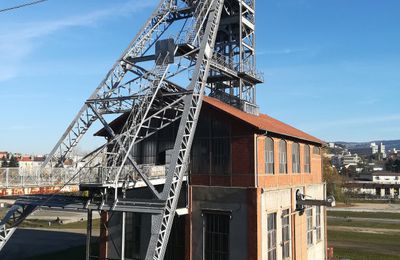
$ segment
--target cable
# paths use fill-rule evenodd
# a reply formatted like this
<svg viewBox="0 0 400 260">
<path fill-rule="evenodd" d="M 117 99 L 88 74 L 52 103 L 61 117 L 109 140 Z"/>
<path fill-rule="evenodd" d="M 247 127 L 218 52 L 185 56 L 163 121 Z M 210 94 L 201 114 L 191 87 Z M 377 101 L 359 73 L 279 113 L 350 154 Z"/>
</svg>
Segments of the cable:
<svg viewBox="0 0 400 260">
<path fill-rule="evenodd" d="M 9 11 L 20 8 L 36 4 L 41 3 L 46 1 L 48 0 L 37 0 L 39 1 L 35 1 L 28 3 L 23 4 L 16 6 L 3 9 L 0 9 L 0 12 L 4 12 Z"/>
</svg>

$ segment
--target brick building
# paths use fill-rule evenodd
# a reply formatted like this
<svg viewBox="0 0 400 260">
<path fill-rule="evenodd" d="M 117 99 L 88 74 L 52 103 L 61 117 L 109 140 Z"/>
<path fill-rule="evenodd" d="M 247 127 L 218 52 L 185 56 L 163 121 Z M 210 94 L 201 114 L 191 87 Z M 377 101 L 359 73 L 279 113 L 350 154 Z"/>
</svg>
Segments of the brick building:
<svg viewBox="0 0 400 260">
<path fill-rule="evenodd" d="M 246 113 L 216 99 L 205 96 L 192 148 L 189 173 L 181 193 L 181 200 L 170 238 L 165 259 L 239 259 L 325 259 L 326 245 L 326 231 L 325 208 L 321 206 L 307 206 L 304 211 L 296 211 L 296 192 L 300 192 L 314 199 L 325 199 L 325 187 L 322 181 L 321 166 L 321 151 L 322 141 L 264 114 L 256 115 Z M 126 259 L 144 259 L 148 239 L 151 216 L 138 213 L 127 213 L 122 220 L 122 213 L 109 213 L 103 212 L 101 220 L 100 259 L 119 259 L 123 250 Z M 160 168 L 168 166 L 169 152 L 173 145 L 177 124 L 164 129 L 156 136 L 144 141 L 134 149 L 133 155 L 139 164 Z M 110 126 L 118 133 L 127 115 L 117 118 Z M 147 193 L 139 188 L 128 192 L 127 197 L 147 197 Z M 103 128 L 97 135 L 107 136 Z"/>
</svg>

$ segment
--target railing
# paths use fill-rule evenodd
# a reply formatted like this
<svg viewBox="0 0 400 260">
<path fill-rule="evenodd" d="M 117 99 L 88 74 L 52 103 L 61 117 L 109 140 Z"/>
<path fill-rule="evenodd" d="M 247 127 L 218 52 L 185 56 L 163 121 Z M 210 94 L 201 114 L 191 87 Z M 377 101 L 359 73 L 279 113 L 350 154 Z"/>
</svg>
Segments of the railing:
<svg viewBox="0 0 400 260">
<path fill-rule="evenodd" d="M 76 172 L 76 168 L 43 168 L 37 167 L 35 168 L 26 169 L 22 168 L 0 168 L 0 188 L 32 187 L 55 186 L 61 186 L 66 183 L 69 182 L 68 184 L 72 185 L 76 185 L 79 183 L 79 179 L 77 177 L 73 178 L 73 177 Z"/>
<path fill-rule="evenodd" d="M 0 168 L 0 188 L 40 187 L 51 186 L 75 185 L 84 184 L 112 184 L 119 167 L 108 167 L 62 168 L 38 168 L 27 169 L 21 168 Z M 143 173 L 149 177 L 149 179 L 157 179 L 164 178 L 166 173 L 166 165 L 143 164 L 139 166 Z M 140 175 L 136 173 L 133 167 L 127 164 L 123 169 L 120 175 L 120 181 L 122 182 L 127 179 L 128 175 L 130 181 L 136 181 L 141 180 Z"/>
<path fill-rule="evenodd" d="M 94 167 L 82 168 L 79 176 L 79 182 L 82 184 L 110 184 L 114 182 L 117 173 L 119 169 L 119 165 L 118 167 Z M 156 179 L 165 177 L 166 169 L 166 165 L 151 165 L 143 164 L 139 166 L 141 171 L 151 179 Z M 136 172 L 132 166 L 127 165 L 122 168 L 122 172 L 118 175 L 120 176 L 119 180 L 122 182 L 126 180 L 131 181 L 136 181 L 141 180 L 140 175 Z"/>
</svg>

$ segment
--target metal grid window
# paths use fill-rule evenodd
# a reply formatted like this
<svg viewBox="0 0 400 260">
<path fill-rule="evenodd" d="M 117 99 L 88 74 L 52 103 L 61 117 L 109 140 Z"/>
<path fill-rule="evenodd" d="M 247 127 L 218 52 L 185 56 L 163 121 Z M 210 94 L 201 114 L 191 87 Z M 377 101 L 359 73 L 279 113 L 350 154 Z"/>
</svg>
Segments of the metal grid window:
<svg viewBox="0 0 400 260">
<path fill-rule="evenodd" d="M 277 259 L 276 250 L 276 226 L 277 228 L 276 221 L 276 213 L 272 213 L 267 215 L 267 220 L 268 244 L 268 260 L 275 260 Z"/>
<path fill-rule="evenodd" d="M 297 143 L 293 143 L 292 146 L 292 173 L 300 173 L 300 151 L 299 144 Z"/>
<path fill-rule="evenodd" d="M 273 174 L 274 172 L 274 142 L 272 138 L 266 138 L 265 143 L 265 164 L 266 174 Z"/>
<path fill-rule="evenodd" d="M 307 245 L 309 246 L 313 245 L 313 220 L 312 222 L 313 217 L 313 213 L 312 208 L 308 208 L 309 209 L 306 209 L 307 227 Z"/>
<path fill-rule="evenodd" d="M 290 213 L 289 209 L 287 209 L 282 211 L 282 258 L 285 259 L 290 259 L 290 221 L 289 217 L 290 217 L 289 213 Z"/>
<path fill-rule="evenodd" d="M 127 212 L 126 215 L 125 238 L 125 257 L 128 259 L 132 259 L 137 260 L 141 259 L 140 256 L 140 241 L 141 219 L 141 215 L 138 213 Z"/>
<path fill-rule="evenodd" d="M 229 233 L 230 219 L 230 215 L 225 213 L 204 213 L 204 219 L 205 223 L 204 224 L 204 251 L 205 259 L 210 260 L 229 260 Z"/>
<path fill-rule="evenodd" d="M 311 168 L 310 153 L 310 146 L 308 145 L 304 145 L 304 171 L 305 173 L 309 173 L 311 172 Z"/>
<path fill-rule="evenodd" d="M 316 240 L 319 241 L 322 239 L 321 221 L 321 206 L 317 206 L 316 209 Z"/>
<path fill-rule="evenodd" d="M 280 140 L 279 145 L 279 172 L 282 173 L 287 173 L 287 145 L 285 141 L 284 140 Z"/>
</svg>

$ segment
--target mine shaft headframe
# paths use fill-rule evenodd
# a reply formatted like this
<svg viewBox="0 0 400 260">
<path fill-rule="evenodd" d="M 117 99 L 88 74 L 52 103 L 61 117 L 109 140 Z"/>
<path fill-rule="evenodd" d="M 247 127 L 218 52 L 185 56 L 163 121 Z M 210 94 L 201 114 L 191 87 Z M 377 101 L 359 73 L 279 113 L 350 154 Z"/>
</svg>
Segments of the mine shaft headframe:
<svg viewBox="0 0 400 260">
<path fill-rule="evenodd" d="M 296 211 L 303 212 L 304 212 L 306 206 L 318 206 L 335 207 L 335 199 L 333 196 L 329 196 L 324 200 L 313 199 L 309 199 L 307 198 L 308 196 L 304 194 L 298 189 L 296 192 Z"/>
</svg>

